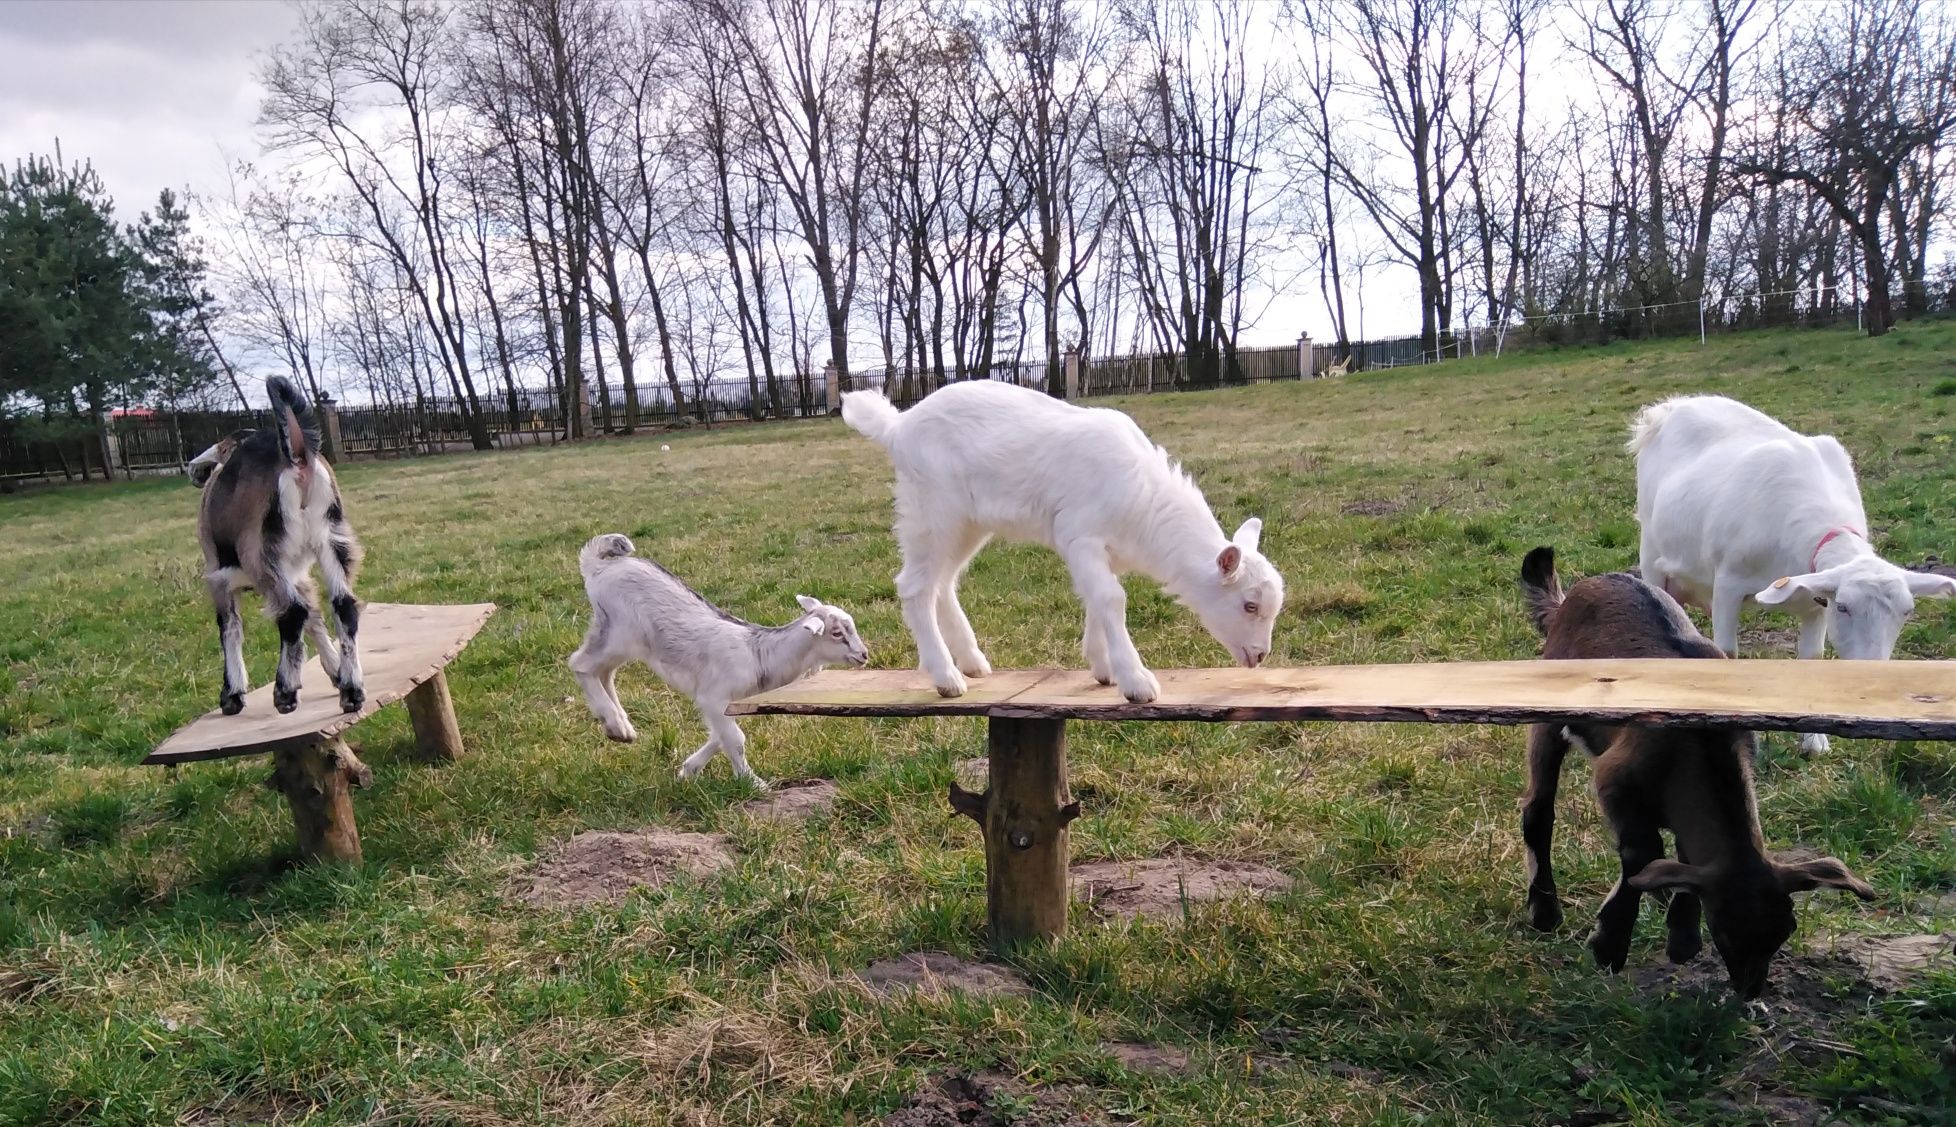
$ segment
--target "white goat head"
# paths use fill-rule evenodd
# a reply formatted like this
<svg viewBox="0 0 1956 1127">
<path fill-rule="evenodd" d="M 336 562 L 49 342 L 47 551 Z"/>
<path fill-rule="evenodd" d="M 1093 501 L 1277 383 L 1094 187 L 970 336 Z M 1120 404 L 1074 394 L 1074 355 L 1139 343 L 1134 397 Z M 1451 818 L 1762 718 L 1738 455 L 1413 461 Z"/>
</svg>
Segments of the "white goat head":
<svg viewBox="0 0 1956 1127">
<path fill-rule="evenodd" d="M 799 624 L 818 639 L 816 652 L 813 656 L 824 664 L 847 664 L 858 667 L 865 666 L 869 659 L 867 648 L 858 633 L 853 619 L 848 612 L 805 595 L 797 594 L 796 599 L 808 616 Z"/>
<path fill-rule="evenodd" d="M 1258 551 L 1262 522 L 1254 516 L 1241 525 L 1215 560 L 1215 570 L 1181 597 L 1213 635 L 1242 666 L 1254 668 L 1270 653 L 1273 628 L 1285 598 L 1284 582 L 1278 570 Z"/>
<path fill-rule="evenodd" d="M 1909 571 L 1870 554 L 1821 571 L 1779 579 L 1753 597 L 1758 604 L 1769 606 L 1787 604 L 1789 609 L 1796 609 L 1806 600 L 1828 609 L 1828 636 L 1840 657 L 1852 660 L 1889 660 L 1903 626 L 1912 613 L 1916 598 L 1949 598 L 1956 594 L 1956 579 L 1930 573 Z"/>
</svg>

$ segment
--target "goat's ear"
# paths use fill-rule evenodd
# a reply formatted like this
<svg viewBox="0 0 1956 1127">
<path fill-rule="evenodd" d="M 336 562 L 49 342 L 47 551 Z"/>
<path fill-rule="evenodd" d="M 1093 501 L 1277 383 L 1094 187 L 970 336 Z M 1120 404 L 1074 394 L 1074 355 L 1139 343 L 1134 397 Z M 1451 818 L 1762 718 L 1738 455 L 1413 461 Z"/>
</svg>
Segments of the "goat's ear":
<svg viewBox="0 0 1956 1127">
<path fill-rule="evenodd" d="M 1833 598 L 1838 586 L 1838 578 L 1829 571 L 1780 578 L 1753 596 L 1759 605 L 1777 605 L 1807 598 L 1817 600 Z"/>
<path fill-rule="evenodd" d="M 805 595 L 797 594 L 796 599 L 801 608 L 806 611 L 812 613 L 818 610 L 822 605 L 820 601 Z"/>
<path fill-rule="evenodd" d="M 1874 889 L 1853 875 L 1843 862 L 1830 856 L 1795 863 L 1776 866 L 1781 888 L 1788 893 L 1803 892 L 1823 886 L 1847 890 L 1866 902 L 1877 898 Z"/>
<path fill-rule="evenodd" d="M 1243 553 L 1242 548 L 1235 543 L 1231 543 L 1223 549 L 1217 558 L 1217 564 L 1222 577 L 1226 580 L 1234 579 L 1240 570 Z"/>
<path fill-rule="evenodd" d="M 1258 548 L 1263 522 L 1257 517 L 1251 517 L 1242 523 L 1231 538 L 1232 542 L 1247 551 L 1253 551 Z"/>
<path fill-rule="evenodd" d="M 826 625 L 820 615 L 811 615 L 800 622 L 803 629 L 807 630 L 811 635 L 820 636 L 826 632 Z"/>
<path fill-rule="evenodd" d="M 1932 573 L 1911 571 L 1907 573 L 1906 581 L 1910 592 L 1915 598 L 1947 598 L 1956 597 L 1956 577 Z"/>
<path fill-rule="evenodd" d="M 1651 862 L 1629 879 L 1628 884 L 1639 891 L 1652 892 L 1667 888 L 1682 888 L 1693 891 L 1700 890 L 1706 881 L 1704 870 L 1694 865 L 1668 858 L 1660 858 Z"/>
</svg>

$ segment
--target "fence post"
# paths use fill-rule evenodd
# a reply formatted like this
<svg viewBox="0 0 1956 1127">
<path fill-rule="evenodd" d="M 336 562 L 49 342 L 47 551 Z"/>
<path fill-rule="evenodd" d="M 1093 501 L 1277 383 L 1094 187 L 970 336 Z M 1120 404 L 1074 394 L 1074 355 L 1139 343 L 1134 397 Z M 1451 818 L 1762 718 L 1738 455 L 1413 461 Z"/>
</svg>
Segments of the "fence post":
<svg viewBox="0 0 1956 1127">
<path fill-rule="evenodd" d="M 322 391 L 317 402 L 321 424 L 324 448 L 322 452 L 329 463 L 338 464 L 341 460 L 342 442 L 340 418 L 335 400 L 329 394 Z"/>
<path fill-rule="evenodd" d="M 1079 399 L 1081 395 L 1081 361 L 1078 346 L 1069 346 L 1063 356 L 1065 388 L 1065 398 L 1070 401 Z"/>
<path fill-rule="evenodd" d="M 115 433 L 112 422 L 104 422 L 101 434 L 101 448 L 104 461 L 105 479 L 113 481 L 122 466 L 120 437 Z"/>
<path fill-rule="evenodd" d="M 1706 322 L 1705 303 L 1702 293 L 1698 299 L 1699 327 L 1700 325 L 1701 346 L 1707 343 Z"/>
<path fill-rule="evenodd" d="M 826 406 L 827 413 L 832 415 L 838 413 L 840 409 L 840 392 L 838 372 L 834 361 L 825 362 L 824 375 Z"/>
<path fill-rule="evenodd" d="M 1300 334 L 1298 340 L 1299 380 L 1317 378 L 1314 369 L 1314 354 L 1311 336 L 1307 332 Z"/>
</svg>

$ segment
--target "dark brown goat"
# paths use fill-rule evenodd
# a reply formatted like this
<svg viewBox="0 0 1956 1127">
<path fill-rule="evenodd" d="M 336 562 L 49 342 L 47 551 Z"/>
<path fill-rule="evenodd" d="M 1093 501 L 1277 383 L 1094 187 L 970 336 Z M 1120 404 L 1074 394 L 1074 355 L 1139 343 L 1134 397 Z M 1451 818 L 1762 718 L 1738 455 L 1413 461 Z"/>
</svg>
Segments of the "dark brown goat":
<svg viewBox="0 0 1956 1127">
<path fill-rule="evenodd" d="M 1595 724 L 1535 724 L 1528 733 L 1529 786 L 1523 799 L 1522 828 L 1527 855 L 1527 905 L 1533 927 L 1551 931 L 1562 921 L 1550 856 L 1560 766 L 1573 741 L 1592 757 L 1592 783 L 1599 805 L 1617 840 L 1622 875 L 1602 906 L 1589 945 L 1599 964 L 1615 973 L 1624 965 L 1643 893 L 1675 888 L 1667 916 L 1667 954 L 1673 962 L 1687 962 L 1701 950 L 1700 904 L 1735 991 L 1747 999 L 1759 996 L 1772 959 L 1796 928 L 1791 894 L 1823 886 L 1843 888 L 1868 901 L 1875 893 L 1834 857 L 1783 865 L 1765 854 L 1751 776 L 1756 747 L 1754 733 L 1739 729 L 1644 728 Z M 1564 596 L 1549 548 L 1539 547 L 1525 557 L 1520 578 L 1533 621 L 1545 637 L 1543 657 L 1551 659 L 1673 658 L 1725 659 L 1669 595 L 1627 573 L 1594 576 L 1577 583 Z M 1661 829 L 1672 830 L 1677 858 L 1665 859 Z"/>
<path fill-rule="evenodd" d="M 256 588 L 280 631 L 281 649 L 274 685 L 274 707 L 282 713 L 296 709 L 304 656 L 302 637 L 308 635 L 337 686 L 343 711 L 357 711 L 365 701 L 356 641 L 360 608 L 351 586 L 362 553 L 347 522 L 331 466 L 319 454 L 320 434 L 309 404 L 291 382 L 276 376 L 265 381 L 276 425 L 271 430 L 234 431 L 191 462 L 191 478 L 204 486 L 198 528 L 208 590 L 215 607 L 225 666 L 219 707 L 229 716 L 242 710 L 247 684 L 236 592 Z M 327 583 L 338 641 L 335 647 L 316 608 L 317 593 L 309 572 L 316 561 Z"/>
</svg>

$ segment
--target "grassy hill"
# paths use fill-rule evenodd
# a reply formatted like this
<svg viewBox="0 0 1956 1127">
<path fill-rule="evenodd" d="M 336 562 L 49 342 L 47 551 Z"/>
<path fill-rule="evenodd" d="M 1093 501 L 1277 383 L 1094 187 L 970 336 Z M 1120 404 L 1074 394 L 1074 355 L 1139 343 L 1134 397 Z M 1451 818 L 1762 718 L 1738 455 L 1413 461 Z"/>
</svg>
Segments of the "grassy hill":
<svg viewBox="0 0 1956 1127">
<path fill-rule="evenodd" d="M 636 667 L 619 678 L 641 742 L 607 744 L 564 665 L 588 618 L 575 557 L 588 535 L 617 530 L 737 614 L 785 622 L 801 591 L 851 608 L 880 668 L 914 662 L 893 594 L 888 461 L 836 421 L 346 467 L 342 490 L 369 554 L 359 593 L 373 601 L 496 601 L 502 608 L 450 672 L 469 757 L 439 770 L 410 763 L 406 714 L 391 708 L 353 733 L 377 780 L 356 798 L 367 863 L 352 872 L 292 869 L 289 818 L 261 760 L 189 765 L 171 775 L 135 764 L 157 740 L 215 703 L 221 670 L 194 538 L 195 492 L 181 480 L 54 490 L 0 501 L 0 1123 L 871 1123 L 910 1100 L 909 1124 L 939 1122 L 911 1094 L 946 1073 L 1000 1070 L 1015 1079 L 958 1096 L 1006 1123 L 1727 1122 L 1922 1115 L 1956 1101 L 1956 975 L 1944 966 L 1874 992 L 1842 952 L 1858 938 L 1956 930 L 1956 746 L 1843 740 L 1810 761 L 1783 735 L 1767 737 L 1759 793 L 1769 844 L 1838 854 L 1882 893 L 1877 905 L 1812 894 L 1763 1010 L 1731 1001 L 1709 949 L 1690 973 L 1669 971 L 1648 909 L 1625 977 L 1595 974 L 1581 942 L 1617 864 L 1576 765 L 1564 786 L 1557 858 L 1570 923 L 1552 936 L 1526 928 L 1518 818 L 1523 742 L 1518 729 L 1371 725 L 1073 724 L 1076 862 L 1175 856 L 1270 865 L 1298 881 L 1278 898 L 1198 906 L 1170 921 L 1104 921 L 1082 904 L 1064 943 L 1020 959 L 1030 997 L 879 998 L 851 977 L 871 961 L 918 949 L 983 954 L 983 864 L 975 832 L 943 800 L 960 761 L 982 753 L 981 721 L 749 720 L 749 756 L 763 776 L 832 778 L 843 793 L 833 814 L 803 826 L 754 822 L 722 761 L 696 782 L 673 771 L 705 737 L 689 704 Z M 1284 664 L 1528 657 L 1535 649 L 1514 582 L 1526 549 L 1555 545 L 1566 577 L 1635 564 L 1632 467 L 1621 440 L 1637 405 L 1679 391 L 1742 397 L 1802 431 L 1835 433 L 1857 457 L 1876 545 L 1898 563 L 1956 550 L 1956 326 L 1934 323 L 1871 341 L 1845 333 L 1778 333 L 1531 354 L 1315 382 L 1113 401 L 1190 466 L 1227 528 L 1255 513 L 1291 591 L 1272 661 Z M 724 831 L 737 858 L 729 874 L 578 912 L 532 909 L 509 893 L 524 865 L 580 829 Z M 1051 552 L 1000 544 L 974 563 L 963 600 L 995 667 L 1078 663 L 1079 609 Z M 1147 580 L 1130 580 L 1129 624 L 1151 666 L 1222 664 L 1227 655 Z M 1925 602 L 1899 647 L 1909 658 L 1956 656 L 1956 607 Z M 1187 1069 L 1123 1067 L 1106 1042 L 1143 1042 L 1187 1051 Z M 256 683 L 270 677 L 274 630 L 252 614 L 246 647 Z M 1747 641 L 1791 656 L 1791 619 L 1757 618 Z"/>
</svg>

